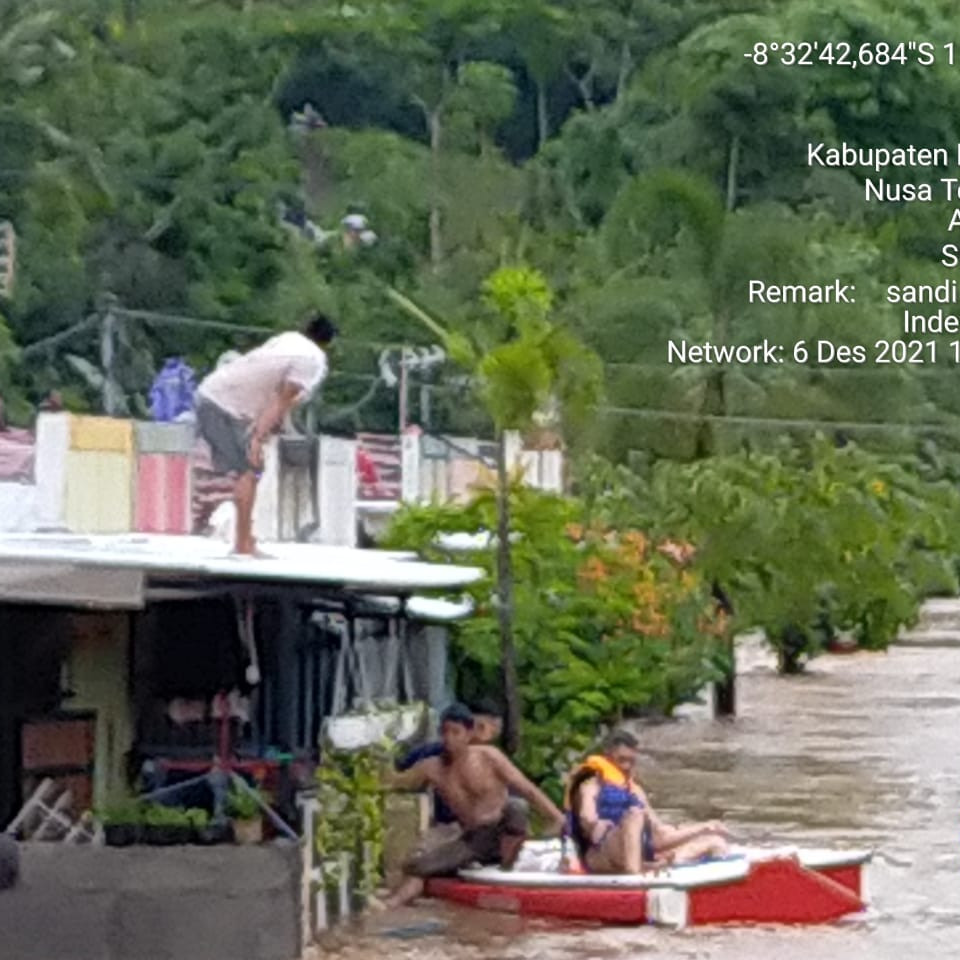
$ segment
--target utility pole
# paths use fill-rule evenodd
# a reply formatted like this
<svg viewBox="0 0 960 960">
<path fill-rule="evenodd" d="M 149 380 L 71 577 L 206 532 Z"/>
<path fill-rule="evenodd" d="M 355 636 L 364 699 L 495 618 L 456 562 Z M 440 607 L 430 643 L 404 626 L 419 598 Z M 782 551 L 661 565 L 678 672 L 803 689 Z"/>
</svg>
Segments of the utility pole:
<svg viewBox="0 0 960 960">
<path fill-rule="evenodd" d="M 408 389 L 409 385 L 408 362 L 408 352 L 406 347 L 401 347 L 399 387 L 399 410 L 398 433 L 402 436 L 406 428 L 408 420 Z"/>
<path fill-rule="evenodd" d="M 421 383 L 420 390 L 420 414 L 421 424 L 424 429 L 429 431 L 431 426 L 431 400 L 430 385 L 426 383 Z"/>
<path fill-rule="evenodd" d="M 103 411 L 106 416 L 115 416 L 118 412 L 119 387 L 116 381 L 116 331 L 118 320 L 116 312 L 117 300 L 116 296 L 108 293 L 101 298 L 101 306 L 102 314 L 100 352 L 103 379 L 102 390 L 102 401 Z"/>
</svg>

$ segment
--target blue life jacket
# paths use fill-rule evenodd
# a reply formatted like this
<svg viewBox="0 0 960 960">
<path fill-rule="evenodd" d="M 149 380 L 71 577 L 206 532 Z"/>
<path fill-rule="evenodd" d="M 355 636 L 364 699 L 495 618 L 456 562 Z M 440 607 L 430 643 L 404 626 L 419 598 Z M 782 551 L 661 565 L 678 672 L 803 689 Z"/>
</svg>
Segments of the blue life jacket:
<svg viewBox="0 0 960 960">
<path fill-rule="evenodd" d="M 599 819 L 618 824 L 630 808 L 643 808 L 643 803 L 630 787 L 610 783 L 602 780 L 597 800 L 597 814 Z"/>
</svg>

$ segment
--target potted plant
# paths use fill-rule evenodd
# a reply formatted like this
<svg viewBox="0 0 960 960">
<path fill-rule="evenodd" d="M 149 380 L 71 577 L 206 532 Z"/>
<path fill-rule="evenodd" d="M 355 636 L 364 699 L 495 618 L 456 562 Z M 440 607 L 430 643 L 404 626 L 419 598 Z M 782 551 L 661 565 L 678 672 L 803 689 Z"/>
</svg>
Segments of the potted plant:
<svg viewBox="0 0 960 960">
<path fill-rule="evenodd" d="M 426 705 L 421 702 L 415 702 L 400 705 L 396 709 L 394 722 L 389 732 L 393 740 L 399 743 L 404 743 L 414 738 L 424 727 L 426 716 Z"/>
<path fill-rule="evenodd" d="M 191 829 L 191 842 L 197 844 L 207 844 L 217 841 L 207 839 L 207 836 L 210 824 L 210 815 L 207 810 L 200 808 L 191 808 L 185 811 L 185 817 Z"/>
<path fill-rule="evenodd" d="M 357 750 L 372 746 L 384 738 L 394 718 L 391 713 L 371 707 L 351 713 L 328 718 L 325 722 L 325 736 L 334 749 L 344 751 Z"/>
<path fill-rule="evenodd" d="M 317 772 L 319 808 L 314 839 L 327 896 L 327 915 L 343 920 L 352 908 L 361 908 L 375 891 L 380 878 L 386 825 L 381 783 L 383 763 L 390 752 L 383 746 L 358 751 L 328 752 Z"/>
<path fill-rule="evenodd" d="M 151 804 L 145 809 L 143 833 L 145 842 L 151 845 L 168 846 L 190 843 L 192 835 L 192 827 L 185 811 L 180 809 L 159 804 Z"/>
<path fill-rule="evenodd" d="M 262 842 L 262 812 L 260 804 L 260 792 L 255 788 L 243 789 L 234 784 L 230 789 L 227 799 L 227 810 L 232 821 L 234 837 L 237 843 L 244 844 L 258 844 Z"/>
<path fill-rule="evenodd" d="M 123 847 L 135 844 L 140 842 L 144 817 L 143 805 L 135 800 L 129 799 L 108 806 L 98 815 L 103 827 L 105 845 L 116 847 Z"/>
</svg>

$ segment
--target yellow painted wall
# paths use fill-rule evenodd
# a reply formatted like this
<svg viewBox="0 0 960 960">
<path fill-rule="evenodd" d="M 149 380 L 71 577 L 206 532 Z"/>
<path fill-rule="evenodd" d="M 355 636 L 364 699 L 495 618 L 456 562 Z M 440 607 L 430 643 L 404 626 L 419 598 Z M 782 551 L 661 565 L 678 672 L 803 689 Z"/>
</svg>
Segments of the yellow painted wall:
<svg viewBox="0 0 960 960">
<path fill-rule="evenodd" d="M 67 454 L 66 465 L 65 517 L 67 526 L 71 531 L 86 533 L 116 533 L 129 532 L 133 527 L 133 475 L 134 459 L 131 453 L 71 449 Z"/>
<path fill-rule="evenodd" d="M 94 783 L 94 806 L 99 807 L 128 792 L 126 781 L 126 753 L 130 748 L 133 736 L 133 722 L 129 691 L 129 619 L 126 614 L 113 612 L 70 613 L 70 681 L 77 696 L 69 701 L 69 709 L 87 709 L 96 711 L 96 753 Z"/>
</svg>

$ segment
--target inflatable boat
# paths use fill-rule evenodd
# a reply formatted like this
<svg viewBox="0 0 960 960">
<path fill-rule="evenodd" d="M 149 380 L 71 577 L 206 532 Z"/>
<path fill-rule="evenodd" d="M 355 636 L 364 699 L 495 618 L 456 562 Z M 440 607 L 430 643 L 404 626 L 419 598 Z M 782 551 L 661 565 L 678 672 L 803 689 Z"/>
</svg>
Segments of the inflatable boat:
<svg viewBox="0 0 960 960">
<path fill-rule="evenodd" d="M 865 869 L 873 853 L 865 850 L 736 849 L 726 858 L 671 868 L 637 877 L 563 873 L 560 869 L 560 841 L 527 842 L 513 871 L 489 867 L 462 870 L 456 878 L 434 878 L 427 883 L 428 895 L 477 908 L 533 916 L 626 925 L 654 923 L 677 927 L 730 923 L 816 924 L 830 922 L 864 910 L 867 900 Z"/>
</svg>

